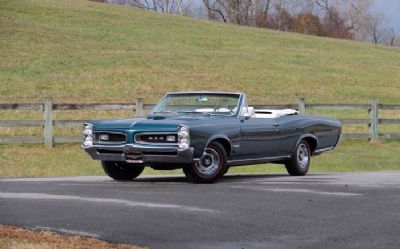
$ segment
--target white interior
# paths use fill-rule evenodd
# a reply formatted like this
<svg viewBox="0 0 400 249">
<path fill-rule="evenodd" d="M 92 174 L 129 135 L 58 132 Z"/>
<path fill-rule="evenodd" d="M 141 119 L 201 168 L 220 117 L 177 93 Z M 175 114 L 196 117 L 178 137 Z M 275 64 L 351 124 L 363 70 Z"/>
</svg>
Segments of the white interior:
<svg viewBox="0 0 400 249">
<path fill-rule="evenodd" d="M 277 118 L 282 116 L 298 114 L 298 111 L 297 111 L 293 109 L 284 109 L 280 110 L 266 109 L 262 109 L 258 110 L 255 110 L 254 118 Z"/>
<path fill-rule="evenodd" d="M 242 114 L 248 114 L 253 118 L 278 118 L 282 116 L 297 114 L 299 112 L 293 109 L 284 109 L 280 110 L 268 109 L 261 109 L 257 110 L 250 106 L 248 107 L 243 107 Z M 213 111 L 222 112 L 229 112 L 229 109 L 225 108 L 221 108 L 217 110 L 216 110 L 212 108 L 199 108 L 201 109 L 196 109 L 197 112 L 215 112 Z"/>
<path fill-rule="evenodd" d="M 282 116 L 297 114 L 299 112 L 293 109 L 285 109 L 281 110 L 265 109 L 255 110 L 254 107 L 248 107 L 246 112 L 246 108 L 244 108 L 243 113 L 247 113 L 253 118 L 278 118 Z"/>
</svg>

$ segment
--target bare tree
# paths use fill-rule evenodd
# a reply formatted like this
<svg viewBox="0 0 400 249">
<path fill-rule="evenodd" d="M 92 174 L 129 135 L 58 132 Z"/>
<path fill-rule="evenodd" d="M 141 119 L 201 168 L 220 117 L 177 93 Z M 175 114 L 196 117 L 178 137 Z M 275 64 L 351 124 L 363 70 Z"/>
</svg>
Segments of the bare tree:
<svg viewBox="0 0 400 249">
<path fill-rule="evenodd" d="M 254 25 L 255 8 L 257 0 L 202 0 L 204 5 L 210 13 L 209 16 L 214 17 L 211 13 L 217 13 L 219 17 L 225 22 L 235 23 L 242 25 Z"/>
<path fill-rule="evenodd" d="M 293 31 L 306 34 L 321 35 L 323 35 L 323 28 L 321 24 L 320 19 L 317 15 L 315 15 L 310 12 L 301 12 L 301 13 L 297 15 L 294 21 L 293 30 Z"/>
<path fill-rule="evenodd" d="M 207 8 L 208 12 L 208 19 L 216 19 L 216 16 L 213 14 L 216 13 L 226 24 L 227 20 L 224 10 L 225 6 L 224 7 L 223 3 L 218 0 L 202 0 L 205 7 Z"/>
<path fill-rule="evenodd" d="M 262 1 L 258 0 L 260 1 L 256 1 L 254 16 L 254 25 L 259 27 L 263 27 L 265 28 L 269 27 L 269 16 L 272 6 L 272 0 L 268 0 Z"/>
<path fill-rule="evenodd" d="M 330 36 L 340 38 L 348 38 L 362 40 L 370 39 L 371 30 L 373 27 L 371 20 L 376 18 L 377 14 L 372 12 L 374 9 L 374 0 L 315 0 L 315 4 L 322 12 L 327 31 L 327 36 Z M 378 38 L 378 31 L 376 34 L 376 38 Z"/>
<path fill-rule="evenodd" d="M 172 14 L 184 15 L 186 11 L 190 6 L 191 3 L 190 0 L 135 0 L 101 0 L 107 3 L 116 4 L 140 8 L 157 12 L 161 12 L 165 13 Z"/>
<path fill-rule="evenodd" d="M 220 20 L 226 22 L 242 25 L 249 25 L 286 31 L 291 31 L 337 38 L 344 39 L 351 39 L 366 40 L 376 43 L 385 43 L 393 45 L 397 43 L 397 39 L 393 30 L 391 32 L 385 29 L 384 17 L 381 13 L 374 12 L 374 0 L 201 0 L 207 12 L 208 19 Z M 153 1 L 168 1 L 166 0 L 150 0 Z M 130 0 L 133 1 L 146 1 L 144 0 Z"/>
<path fill-rule="evenodd" d="M 373 6 L 373 0 L 353 0 L 347 1 L 343 0 L 343 9 L 341 10 L 343 19 L 346 21 L 349 30 L 350 30 L 357 36 L 358 31 L 364 24 L 369 17 L 369 13 Z"/>
<path fill-rule="evenodd" d="M 400 47 L 400 37 L 396 37 L 394 42 L 394 46 Z"/>
<path fill-rule="evenodd" d="M 390 46 L 395 46 L 396 36 L 395 30 L 392 28 L 391 31 Z"/>
<path fill-rule="evenodd" d="M 383 19 L 383 15 L 376 13 L 372 13 L 374 14 L 370 14 L 368 18 L 364 27 L 368 38 L 374 43 L 377 44 L 381 42 L 384 36 Z"/>
</svg>

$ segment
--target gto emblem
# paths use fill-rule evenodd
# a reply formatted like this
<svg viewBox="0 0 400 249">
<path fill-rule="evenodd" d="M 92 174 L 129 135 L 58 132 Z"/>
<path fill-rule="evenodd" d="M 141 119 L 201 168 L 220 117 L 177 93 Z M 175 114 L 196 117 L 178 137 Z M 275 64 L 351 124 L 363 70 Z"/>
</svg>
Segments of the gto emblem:
<svg viewBox="0 0 400 249">
<path fill-rule="evenodd" d="M 108 141 L 109 139 L 109 135 L 107 134 L 100 134 L 100 140 L 104 141 Z"/>
</svg>

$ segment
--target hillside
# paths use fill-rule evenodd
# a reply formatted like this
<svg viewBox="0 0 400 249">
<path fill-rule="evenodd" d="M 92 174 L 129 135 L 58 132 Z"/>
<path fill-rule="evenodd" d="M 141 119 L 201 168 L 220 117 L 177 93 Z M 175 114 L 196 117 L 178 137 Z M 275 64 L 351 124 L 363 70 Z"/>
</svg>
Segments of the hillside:
<svg viewBox="0 0 400 249">
<path fill-rule="evenodd" d="M 244 91 L 249 94 L 252 101 L 273 103 L 292 102 L 299 97 L 305 97 L 308 102 L 366 102 L 368 98 L 376 98 L 383 102 L 400 102 L 400 49 L 354 42 L 300 35 L 199 20 L 184 17 L 170 16 L 129 8 L 80 0 L 22 0 L 18 1 L 0 0 L 0 101 L 37 98 L 41 99 L 45 96 L 51 96 L 55 99 L 69 102 L 130 101 L 136 96 L 143 96 L 146 102 L 154 102 L 167 91 L 188 90 L 227 90 Z"/>
</svg>

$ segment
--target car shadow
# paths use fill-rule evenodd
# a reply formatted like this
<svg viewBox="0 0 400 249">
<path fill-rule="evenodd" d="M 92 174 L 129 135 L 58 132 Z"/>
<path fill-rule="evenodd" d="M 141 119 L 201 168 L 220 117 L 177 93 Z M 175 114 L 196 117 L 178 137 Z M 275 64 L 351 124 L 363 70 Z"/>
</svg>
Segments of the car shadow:
<svg viewBox="0 0 400 249">
<path fill-rule="evenodd" d="M 237 174 L 233 175 L 225 175 L 215 183 L 234 182 L 240 182 L 252 180 L 257 179 L 265 179 L 280 178 L 285 177 L 290 178 L 290 176 L 286 174 Z M 136 182 L 184 182 L 191 183 L 191 181 L 184 176 L 165 176 L 159 175 L 161 176 L 155 176 L 147 177 L 147 176 L 140 178 L 140 177 L 134 180 Z"/>
</svg>

